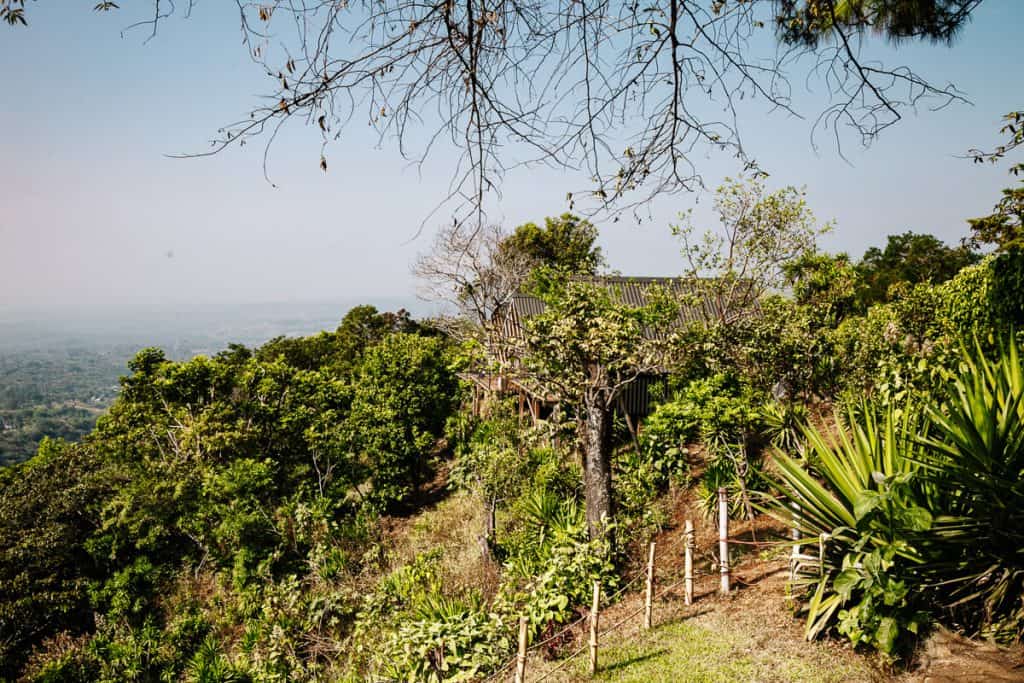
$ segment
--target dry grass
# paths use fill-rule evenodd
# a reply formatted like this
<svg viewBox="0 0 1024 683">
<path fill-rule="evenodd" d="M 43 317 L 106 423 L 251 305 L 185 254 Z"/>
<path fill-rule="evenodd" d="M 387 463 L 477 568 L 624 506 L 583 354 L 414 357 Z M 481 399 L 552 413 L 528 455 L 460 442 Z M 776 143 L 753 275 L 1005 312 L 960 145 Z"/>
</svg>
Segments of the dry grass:
<svg viewBox="0 0 1024 683">
<path fill-rule="evenodd" d="M 480 537 L 485 527 L 485 512 L 482 503 L 474 496 L 465 492 L 456 492 L 413 517 L 391 520 L 385 538 L 394 568 L 412 561 L 418 554 L 441 548 L 440 571 L 445 593 L 456 596 L 468 590 L 479 590 L 486 596 L 493 595 L 499 580 L 498 566 L 484 559 Z"/>
</svg>

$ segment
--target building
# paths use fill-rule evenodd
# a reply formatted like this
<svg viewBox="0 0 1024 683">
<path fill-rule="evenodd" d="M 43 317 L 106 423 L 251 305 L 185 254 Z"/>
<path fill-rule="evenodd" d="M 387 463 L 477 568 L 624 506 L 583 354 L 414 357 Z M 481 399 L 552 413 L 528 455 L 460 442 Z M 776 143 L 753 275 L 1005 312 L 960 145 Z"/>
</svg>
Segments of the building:
<svg viewBox="0 0 1024 683">
<path fill-rule="evenodd" d="M 644 333 L 656 338 L 696 323 L 718 320 L 727 321 L 738 318 L 740 308 L 727 303 L 739 300 L 735 285 L 726 292 L 713 281 L 705 279 L 611 276 L 592 277 L 594 284 L 610 289 L 613 300 L 618 303 L 637 308 L 647 305 L 653 290 L 666 291 L 679 302 L 678 317 L 668 330 L 649 330 Z M 472 381 L 474 386 L 473 404 L 474 412 L 482 411 L 489 397 L 517 395 L 521 417 L 528 415 L 535 421 L 548 417 L 558 404 L 560 398 L 543 386 L 510 373 L 464 373 L 463 378 Z M 525 339 L 527 320 L 543 313 L 546 305 L 540 298 L 524 293 L 513 295 L 506 309 L 498 317 L 498 334 L 503 342 L 497 345 L 501 364 L 515 365 L 514 350 L 517 341 Z M 642 374 L 619 395 L 617 408 L 626 418 L 631 428 L 652 410 L 656 387 L 665 385 L 666 373 Z M 739 282 L 740 292 L 749 301 L 749 285 Z"/>
</svg>

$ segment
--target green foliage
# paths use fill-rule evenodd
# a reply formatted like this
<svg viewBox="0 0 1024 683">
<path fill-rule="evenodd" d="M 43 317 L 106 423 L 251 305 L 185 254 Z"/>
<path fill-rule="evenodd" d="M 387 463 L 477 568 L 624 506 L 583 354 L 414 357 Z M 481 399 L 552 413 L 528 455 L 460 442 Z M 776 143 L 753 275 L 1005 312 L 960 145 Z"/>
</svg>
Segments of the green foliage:
<svg viewBox="0 0 1024 683">
<path fill-rule="evenodd" d="M 1002 189 L 1002 198 L 995 206 L 992 213 L 986 216 L 969 220 L 972 243 L 976 245 L 994 245 L 999 252 L 1024 250 L 1024 186 Z"/>
<path fill-rule="evenodd" d="M 510 627 L 501 614 L 484 612 L 477 602 L 449 601 L 442 605 L 436 600 L 427 604 L 433 609 L 422 607 L 420 618 L 403 621 L 381 648 L 379 655 L 381 663 L 380 672 L 389 679 L 409 682 L 460 681 L 478 681 L 482 675 L 495 669 L 507 659 L 513 650 L 513 639 Z"/>
<path fill-rule="evenodd" d="M 457 381 L 446 355 L 443 340 L 400 333 L 389 335 L 366 353 L 357 378 L 347 428 L 372 477 L 373 486 L 369 499 L 376 505 L 385 508 L 405 500 L 415 485 L 422 480 L 427 468 L 427 458 L 444 429 L 448 417 L 455 404 Z"/>
<path fill-rule="evenodd" d="M 863 317 L 850 317 L 840 324 L 832 337 L 836 356 L 842 358 L 843 388 L 849 396 L 873 394 L 883 401 L 899 402 L 911 395 L 942 392 L 947 372 L 955 370 L 959 362 L 958 340 L 978 338 L 989 351 L 995 339 L 1020 322 L 1024 305 L 1016 275 L 1024 262 L 1015 252 L 989 257 L 960 271 L 955 277 L 938 285 L 921 284 L 895 288 L 893 302 L 872 306 Z"/>
<path fill-rule="evenodd" d="M 865 307 L 874 303 L 889 300 L 891 287 L 904 283 L 911 286 L 921 283 L 939 284 L 952 278 L 965 267 L 976 263 L 980 257 L 965 246 L 948 247 L 935 237 L 928 234 L 908 232 L 898 235 L 889 235 L 885 250 L 874 247 L 867 250 L 857 268 L 863 284 L 859 297 L 861 305 Z"/>
<path fill-rule="evenodd" d="M 638 308 L 618 303 L 608 288 L 582 280 L 558 280 L 544 295 L 545 311 L 527 321 L 526 352 L 523 359 L 526 368 L 543 384 L 552 386 L 564 401 L 579 408 L 587 393 L 601 393 L 609 404 L 613 394 L 638 374 L 656 363 L 660 346 L 647 330 L 662 328 L 672 321 L 675 313 L 672 306 L 660 300 L 653 301 L 647 306 Z"/>
<path fill-rule="evenodd" d="M 822 539 L 826 549 L 820 571 L 804 578 L 809 590 L 807 633 L 810 638 L 834 626 L 856 644 L 866 644 L 893 655 L 913 641 L 922 626 L 929 619 L 946 619 L 1002 640 L 1019 640 L 1024 624 L 1024 568 L 1018 550 L 1024 542 L 1024 491 L 1020 484 L 1024 463 L 1024 373 L 1015 342 L 1009 341 L 995 360 L 987 358 L 980 346 L 962 356 L 961 366 L 949 377 L 950 391 L 934 396 L 924 411 L 890 405 L 879 418 L 870 404 L 847 418 L 849 433 L 843 429 L 834 445 L 812 427 L 804 432 L 814 454 L 813 467 L 778 453 L 774 460 L 778 473 L 773 485 L 782 496 L 773 512 L 789 523 L 792 502 L 800 506 L 800 529 L 805 536 Z"/>
<path fill-rule="evenodd" d="M 689 276 L 704 284 L 717 299 L 723 323 L 747 310 L 765 293 L 780 290 L 785 283 L 785 265 L 816 250 L 817 237 L 831 229 L 829 224 L 819 227 L 813 213 L 807 205 L 804 191 L 791 186 L 769 193 L 762 176 L 727 178 L 715 191 L 714 207 L 721 225 L 720 229 L 698 233 L 692 223 L 692 213 L 680 214 L 681 224 L 672 226 L 673 233 L 682 243 L 682 254 Z"/>
<path fill-rule="evenodd" d="M 775 19 L 780 39 L 785 43 L 813 47 L 841 32 L 845 35 L 870 31 L 896 41 L 911 39 L 927 39 L 934 42 L 950 43 L 968 22 L 977 3 L 967 0 L 844 0 L 838 3 L 831 0 L 784 0 L 779 3 Z"/>
<path fill-rule="evenodd" d="M 1016 341 L 1011 339 L 1000 348 L 997 359 L 988 358 L 978 346 L 972 354 L 965 354 L 960 369 L 953 377 L 947 399 L 929 405 L 928 414 L 933 426 L 922 442 L 928 450 L 924 461 L 930 478 L 939 493 L 939 510 L 954 519 L 939 528 L 942 535 L 927 566 L 927 573 L 941 580 L 951 593 L 947 605 L 955 606 L 959 620 L 1000 639 L 1019 640 L 1024 632 L 1024 559 L 1018 549 L 1024 548 L 1024 373 Z"/>
<path fill-rule="evenodd" d="M 919 412 L 889 408 L 880 419 L 869 406 L 857 413 L 848 413 L 849 432 L 841 431 L 835 445 L 812 426 L 804 432 L 815 464 L 812 471 L 808 465 L 778 452 L 773 460 L 779 476 L 771 482 L 783 499 L 774 509 L 777 516 L 791 524 L 791 505 L 799 505 L 799 528 L 803 536 L 819 540 L 825 549 L 821 568 L 802 580 L 811 593 L 807 605 L 807 637 L 813 638 L 835 625 L 856 644 L 867 643 L 887 654 L 895 654 L 922 626 L 922 593 L 907 590 L 920 582 L 919 569 L 924 559 L 913 541 L 932 526 L 933 517 L 926 499 L 930 489 L 921 482 L 920 449 L 914 439 L 920 427 Z"/>
<path fill-rule="evenodd" d="M 526 255 L 538 265 L 548 266 L 567 273 L 593 275 L 604 262 L 600 248 L 594 245 L 599 234 L 597 228 L 587 220 L 567 212 L 556 218 L 546 217 L 543 228 L 531 222 L 518 226 L 513 233 L 501 241 L 500 252 L 515 252 Z M 499 258 L 509 260 L 508 254 L 499 254 Z"/>
<path fill-rule="evenodd" d="M 109 485 L 102 475 L 102 464 L 85 449 L 59 442 L 44 440 L 36 457 L 23 464 L 0 470 L 0 634 L 0 677 L 13 676 L 32 646 L 43 639 L 65 630 L 75 635 L 88 627 L 89 608 L 87 587 L 99 574 L 99 568 L 84 546 L 84 540 L 96 529 L 96 506 L 108 493 Z"/>
<path fill-rule="evenodd" d="M 478 493 L 483 500 L 493 502 L 506 499 L 510 492 L 522 490 L 537 465 L 530 452 L 536 445 L 535 440 L 524 429 L 516 412 L 514 399 L 492 404 L 486 419 L 474 421 L 473 425 L 460 425 L 469 434 L 457 435 L 452 433 L 455 424 L 449 424 L 450 441 L 454 441 L 456 460 L 450 473 L 450 481 L 454 484 Z M 455 414 L 453 421 L 463 419 L 460 414 Z"/>
</svg>

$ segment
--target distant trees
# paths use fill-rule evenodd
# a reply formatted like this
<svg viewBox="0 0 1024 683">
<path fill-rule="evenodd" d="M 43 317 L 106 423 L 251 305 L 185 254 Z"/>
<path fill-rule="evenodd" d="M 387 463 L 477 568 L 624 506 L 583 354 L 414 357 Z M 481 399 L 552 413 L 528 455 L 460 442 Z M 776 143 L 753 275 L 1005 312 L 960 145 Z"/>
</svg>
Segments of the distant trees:
<svg viewBox="0 0 1024 683">
<path fill-rule="evenodd" d="M 546 217 L 543 226 L 530 222 L 521 225 L 501 241 L 500 249 L 507 259 L 515 254 L 524 255 L 537 266 L 545 265 L 567 273 L 593 276 L 604 263 L 600 247 L 596 246 L 598 230 L 590 221 L 570 213 L 564 213 L 560 217 Z"/>
<path fill-rule="evenodd" d="M 885 248 L 872 247 L 866 251 L 857 268 L 862 280 L 861 305 L 866 307 L 874 303 L 890 300 L 889 290 L 892 286 L 902 282 L 911 285 L 923 282 L 940 283 L 952 278 L 964 267 L 977 262 L 980 257 L 966 246 L 948 247 L 933 235 L 908 232 L 897 235 L 889 235 Z"/>
</svg>

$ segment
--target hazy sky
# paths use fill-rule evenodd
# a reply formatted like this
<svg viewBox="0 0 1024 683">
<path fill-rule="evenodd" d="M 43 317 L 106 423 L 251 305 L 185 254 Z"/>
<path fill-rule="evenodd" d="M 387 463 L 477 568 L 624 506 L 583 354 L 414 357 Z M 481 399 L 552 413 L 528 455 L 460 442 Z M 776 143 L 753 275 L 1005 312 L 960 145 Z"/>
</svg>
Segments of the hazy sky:
<svg viewBox="0 0 1024 683">
<path fill-rule="evenodd" d="M 416 289 L 408 267 L 417 252 L 428 248 L 433 224 L 416 240 L 416 230 L 448 186 L 451 158 L 442 153 L 420 175 L 399 157 L 397 149 L 353 125 L 344 144 L 330 149 L 330 173 L 319 172 L 319 135 L 298 125 L 286 130 L 271 152 L 270 167 L 277 189 L 263 180 L 260 144 L 231 150 L 213 158 L 177 160 L 164 155 L 203 150 L 218 127 L 241 116 L 270 85 L 241 47 L 234 2 L 208 0 L 198 4 L 191 19 L 173 18 L 145 45 L 146 31 L 120 33 L 145 3 L 125 3 L 122 12 L 96 14 L 88 2 L 31 2 L 29 29 L 0 29 L 0 55 L 5 81 L 0 108 L 0 306 L 8 308 L 288 301 L 411 296 Z M 780 116 L 745 121 L 745 143 L 771 175 L 770 186 L 806 185 L 811 206 L 822 220 L 835 219 L 838 227 L 823 246 L 859 255 L 891 233 L 908 230 L 931 232 L 953 243 L 966 233 L 965 218 L 986 213 L 1011 181 L 1004 166 L 991 169 L 956 157 L 971 147 L 994 144 L 1001 114 L 1024 105 L 1020 39 L 1024 1 L 985 0 L 954 48 L 917 45 L 900 49 L 899 59 L 939 82 L 953 81 L 974 103 L 911 116 L 865 151 L 849 142 L 844 162 L 826 142 L 816 153 L 809 142 L 809 123 Z M 630 275 L 679 273 L 682 263 L 666 227 L 678 211 L 697 205 L 697 217 L 707 221 L 710 198 L 679 194 L 654 203 L 651 222 L 603 224 L 601 241 L 612 267 Z M 565 211 L 565 192 L 580 180 L 551 171 L 515 172 L 507 178 L 501 203 L 491 215 L 511 226 Z M 710 187 L 737 170 L 727 158 L 713 157 L 698 163 Z M 799 94 L 805 114 L 816 114 L 810 94 Z"/>
</svg>

